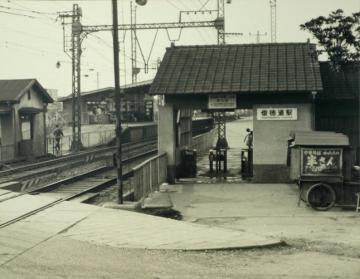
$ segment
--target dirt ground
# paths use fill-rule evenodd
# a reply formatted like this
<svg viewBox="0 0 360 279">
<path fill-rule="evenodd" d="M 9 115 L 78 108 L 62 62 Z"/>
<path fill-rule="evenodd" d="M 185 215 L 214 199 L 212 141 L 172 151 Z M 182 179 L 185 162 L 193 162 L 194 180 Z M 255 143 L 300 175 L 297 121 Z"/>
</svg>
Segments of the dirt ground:
<svg viewBox="0 0 360 279">
<path fill-rule="evenodd" d="M 258 184 L 240 183 L 235 179 L 230 183 L 200 178 L 196 186 L 191 180 L 169 187 L 170 195 L 176 209 L 181 212 L 183 221 L 218 226 L 284 240 L 287 245 L 262 249 L 191 252 L 160 250 L 122 249 L 63 238 L 61 234 L 33 248 L 7 264 L 0 267 L 0 278 L 40 278 L 68 278 L 72 279 L 93 278 L 147 278 L 151 279 L 176 278 L 208 278 L 212 279 L 225 278 L 250 278 L 259 279 L 275 278 L 328 279 L 343 278 L 356 279 L 360 278 L 360 213 L 338 209 L 333 209 L 327 212 L 318 212 L 308 208 L 303 202 L 298 206 L 298 191 L 295 185 L 287 184 Z M 230 125 L 229 129 L 238 130 L 241 134 L 236 141 L 240 142 L 248 122 L 239 127 Z M 97 251 L 91 254 L 87 251 Z"/>
</svg>

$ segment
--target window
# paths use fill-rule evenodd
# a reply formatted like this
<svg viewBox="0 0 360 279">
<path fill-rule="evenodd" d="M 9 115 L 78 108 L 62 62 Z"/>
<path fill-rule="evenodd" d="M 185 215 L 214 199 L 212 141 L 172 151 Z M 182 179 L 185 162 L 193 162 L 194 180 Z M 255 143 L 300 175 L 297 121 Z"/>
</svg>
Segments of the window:
<svg viewBox="0 0 360 279">
<path fill-rule="evenodd" d="M 27 94 L 28 100 L 31 100 L 31 91 L 29 90 L 28 89 Z"/>
<path fill-rule="evenodd" d="M 22 115 L 20 116 L 21 124 L 21 130 L 22 140 L 31 140 L 33 137 L 32 117 L 33 116 L 27 115 Z"/>
</svg>

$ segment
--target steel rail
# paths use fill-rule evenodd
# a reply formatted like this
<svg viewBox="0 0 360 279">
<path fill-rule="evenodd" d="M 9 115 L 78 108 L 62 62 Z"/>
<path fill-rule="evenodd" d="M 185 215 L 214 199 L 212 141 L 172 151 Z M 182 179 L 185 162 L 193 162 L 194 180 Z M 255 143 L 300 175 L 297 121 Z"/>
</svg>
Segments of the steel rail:
<svg viewBox="0 0 360 279">
<path fill-rule="evenodd" d="M 112 186 L 116 184 L 116 178 L 112 178 L 104 181 L 94 186 L 86 188 L 79 192 L 75 193 L 63 198 L 60 198 L 36 209 L 28 212 L 15 218 L 0 224 L 0 229 L 8 226 L 22 220 L 27 218 L 40 212 L 56 205 L 62 202 L 71 200 L 78 197 L 90 192 L 98 192 L 108 187 Z M 27 193 L 39 193 L 43 190 L 59 187 L 67 182 L 74 181 L 78 181 L 84 178 L 90 178 L 89 175 L 93 175 L 99 173 L 109 170 L 109 167 L 100 168 L 60 181 L 58 181 L 40 188 L 33 190 Z M 144 153 L 136 155 L 130 158 L 125 159 L 123 162 L 126 163 L 131 161 L 157 152 L 157 149 L 153 149 Z M 131 170 L 123 174 L 124 179 L 130 177 L 133 171 Z M 26 194 L 25 192 L 21 195 Z"/>
<path fill-rule="evenodd" d="M 64 157 L 46 161 L 35 164 L 20 167 L 19 169 L 13 169 L 12 172 L 2 177 L 0 171 L 0 179 L 1 183 L 5 183 L 18 180 L 24 180 L 39 176 L 43 174 L 48 174 L 58 169 L 61 165 L 65 163 L 80 164 L 84 162 L 84 158 L 91 155 L 98 156 L 95 160 L 101 160 L 111 158 L 116 147 L 108 147 L 102 149 L 86 153 L 81 155 L 82 156 L 75 155 L 71 157 Z M 151 140 L 150 141 L 133 143 L 129 143 L 124 146 L 125 157 L 127 152 L 149 145 L 153 144 L 157 141 Z M 31 173 L 30 171 L 35 170 L 37 172 Z"/>
<path fill-rule="evenodd" d="M 114 151 L 116 147 L 110 146 L 112 147 L 106 147 L 98 148 L 94 150 L 89 150 L 80 152 L 76 154 L 71 154 L 67 155 L 57 158 L 43 161 L 36 163 L 29 164 L 18 167 L 13 168 L 6 170 L 0 171 L 0 178 L 18 172 L 26 171 L 39 168 L 45 166 L 49 166 L 49 164 L 53 165 L 54 164 L 65 162 L 70 160 L 79 159 L 86 157 L 90 155 L 103 154 L 101 153 L 107 152 Z M 138 144 L 145 143 L 143 142 L 145 141 L 136 141 L 138 142 L 133 142 L 125 143 L 123 146 L 124 149 L 128 148 L 134 145 L 134 144 Z M 146 142 L 151 141 L 153 140 L 147 140 Z"/>
<path fill-rule="evenodd" d="M 124 149 L 124 157 L 122 162 L 125 164 L 142 156 L 146 156 L 152 154 L 158 150 L 154 146 L 156 142 L 156 141 L 149 141 L 145 143 L 143 141 L 143 143 L 141 147 L 137 146 L 138 145 L 133 146 L 129 146 L 125 151 Z M 76 176 L 53 182 L 44 186 L 43 185 L 44 189 L 47 187 L 51 187 L 52 184 L 54 188 L 55 186 L 64 183 L 71 182 L 71 180 L 76 180 L 76 177 L 84 177 L 92 175 L 94 175 L 99 172 L 100 172 L 112 169 L 108 166 L 104 166 L 106 167 L 101 167 L 97 169 L 89 171 L 89 172 Z M 18 194 L 19 195 L 14 195 L 0 199 L 0 203 L 23 195 L 26 194 L 32 193 L 39 189 L 43 188 L 39 186 L 39 188 L 28 190 Z M 141 154 L 136 154 L 135 156 L 131 156 L 130 152 L 139 150 L 141 148 L 146 149 L 150 147 L 150 150 L 145 150 L 144 152 L 143 150 Z"/>
</svg>

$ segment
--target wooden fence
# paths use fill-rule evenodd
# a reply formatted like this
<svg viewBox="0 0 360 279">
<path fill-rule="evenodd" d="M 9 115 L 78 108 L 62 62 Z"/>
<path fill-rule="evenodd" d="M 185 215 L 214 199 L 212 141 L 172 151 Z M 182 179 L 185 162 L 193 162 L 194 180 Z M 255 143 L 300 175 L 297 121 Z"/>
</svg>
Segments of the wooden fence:
<svg viewBox="0 0 360 279">
<path fill-rule="evenodd" d="M 214 129 L 209 132 L 193 137 L 192 142 L 192 148 L 197 150 L 197 156 L 202 155 L 207 152 L 209 151 L 209 149 L 215 145 L 216 136 L 217 131 L 218 130 Z"/>
<path fill-rule="evenodd" d="M 151 192 L 159 190 L 159 185 L 167 180 L 167 158 L 166 153 L 162 153 L 164 154 L 157 155 L 145 161 L 141 164 L 133 168 L 133 176 L 131 179 L 131 186 L 134 191 L 134 200 L 138 201 L 142 198 L 147 196 Z"/>
</svg>

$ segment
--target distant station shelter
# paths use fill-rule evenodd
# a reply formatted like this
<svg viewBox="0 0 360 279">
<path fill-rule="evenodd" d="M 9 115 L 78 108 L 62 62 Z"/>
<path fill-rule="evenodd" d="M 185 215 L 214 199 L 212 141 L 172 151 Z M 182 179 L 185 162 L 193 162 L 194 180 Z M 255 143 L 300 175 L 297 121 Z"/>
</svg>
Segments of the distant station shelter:
<svg viewBox="0 0 360 279">
<path fill-rule="evenodd" d="M 157 74 L 150 89 L 150 95 L 163 95 L 165 105 L 159 109 L 159 149 L 166 152 L 168 156 L 168 173 L 175 178 L 176 166 L 180 163 L 179 150 L 188 144 L 191 139 L 181 139 L 177 136 L 178 130 L 187 128 L 177 124 L 184 111 L 195 109 L 206 110 L 210 112 L 223 111 L 230 111 L 236 109 L 253 109 L 253 163 L 254 181 L 261 182 L 279 182 L 290 181 L 287 166 L 287 145 L 290 132 L 295 130 L 310 131 L 315 129 L 314 100 L 317 94 L 323 90 L 319 64 L 315 49 L 315 45 L 307 43 L 276 43 L 272 44 L 215 45 L 193 46 L 174 46 L 167 49 Z"/>
<path fill-rule="evenodd" d="M 53 102 L 52 98 L 36 79 L 22 79 L 18 80 L 0 80 L 0 138 L 1 142 L 0 147 L 0 162 L 10 161 L 19 157 L 38 157 L 46 154 L 46 130 L 45 117 L 47 104 Z"/>
<path fill-rule="evenodd" d="M 115 91 L 113 87 L 108 87 L 90 91 L 81 92 L 81 98 L 80 102 L 81 108 L 81 120 L 82 124 L 105 124 L 115 122 L 115 104 L 114 100 Z M 153 107 L 152 97 L 149 96 L 148 93 L 152 80 L 121 86 L 122 99 L 121 104 L 121 112 L 122 120 L 131 122 L 138 121 L 152 121 Z M 63 103 L 63 117 L 69 125 L 72 121 L 73 102 L 71 94 L 65 97 L 59 98 L 59 101 Z"/>
</svg>

